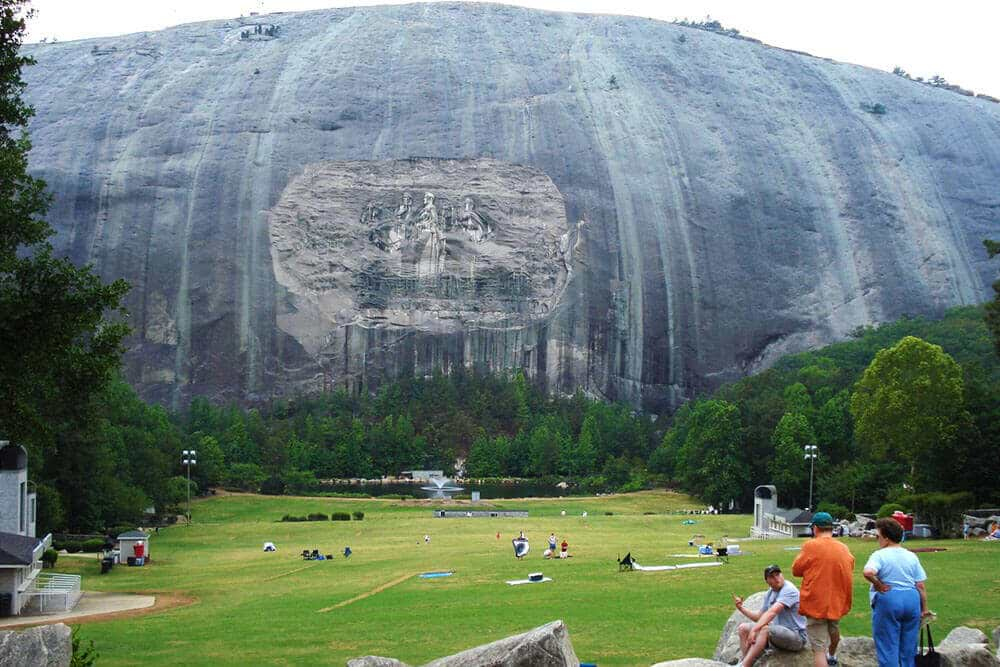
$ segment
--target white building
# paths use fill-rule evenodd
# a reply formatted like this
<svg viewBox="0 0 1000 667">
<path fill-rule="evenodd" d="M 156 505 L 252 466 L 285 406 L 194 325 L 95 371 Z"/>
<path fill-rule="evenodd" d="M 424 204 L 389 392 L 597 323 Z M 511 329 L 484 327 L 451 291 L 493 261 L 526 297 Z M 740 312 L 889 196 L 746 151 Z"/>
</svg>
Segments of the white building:
<svg viewBox="0 0 1000 667">
<path fill-rule="evenodd" d="M 778 498 L 776 487 L 772 485 L 762 485 L 755 488 L 754 493 L 754 522 L 751 528 L 751 536 L 763 538 L 789 538 L 805 536 L 809 536 L 809 527 L 812 517 L 811 512 L 797 508 L 782 509 L 778 505 Z"/>
<path fill-rule="evenodd" d="M 51 534 L 42 539 L 35 538 L 36 502 L 36 493 L 30 492 L 27 471 L 27 453 L 23 447 L 0 440 L 0 615 L 19 615 L 34 593 L 36 580 L 42 568 L 41 556 L 51 544 Z"/>
</svg>

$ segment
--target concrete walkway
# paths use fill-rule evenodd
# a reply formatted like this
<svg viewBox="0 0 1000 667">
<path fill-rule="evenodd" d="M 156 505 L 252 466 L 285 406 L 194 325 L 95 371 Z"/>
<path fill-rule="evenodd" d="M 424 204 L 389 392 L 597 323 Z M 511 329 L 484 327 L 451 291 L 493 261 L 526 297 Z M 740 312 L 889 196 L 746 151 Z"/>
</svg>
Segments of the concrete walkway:
<svg viewBox="0 0 1000 667">
<path fill-rule="evenodd" d="M 76 607 L 70 611 L 48 614 L 28 615 L 5 618 L 0 618 L 0 628 L 14 627 L 22 625 L 31 625 L 64 622 L 71 622 L 76 619 L 96 615 L 144 609 L 154 606 L 157 597 L 150 595 L 143 595 L 119 593 L 93 592 L 84 592 Z"/>
</svg>

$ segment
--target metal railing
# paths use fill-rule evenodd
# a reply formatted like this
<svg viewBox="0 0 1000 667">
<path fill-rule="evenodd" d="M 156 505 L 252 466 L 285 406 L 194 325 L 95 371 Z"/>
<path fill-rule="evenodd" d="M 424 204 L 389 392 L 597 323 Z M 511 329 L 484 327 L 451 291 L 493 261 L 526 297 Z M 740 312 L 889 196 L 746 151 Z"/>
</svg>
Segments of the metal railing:
<svg viewBox="0 0 1000 667">
<path fill-rule="evenodd" d="M 25 604 L 22 612 L 45 614 L 71 610 L 77 603 L 82 595 L 80 575 L 59 574 L 42 572 L 38 574 L 31 589 L 24 594 L 30 598 Z"/>
</svg>

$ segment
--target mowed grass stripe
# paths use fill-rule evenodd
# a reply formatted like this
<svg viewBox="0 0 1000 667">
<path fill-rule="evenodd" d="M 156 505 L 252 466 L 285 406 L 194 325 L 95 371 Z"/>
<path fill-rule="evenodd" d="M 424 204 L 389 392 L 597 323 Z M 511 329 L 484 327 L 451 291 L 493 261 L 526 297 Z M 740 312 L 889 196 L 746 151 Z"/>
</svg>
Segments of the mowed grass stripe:
<svg viewBox="0 0 1000 667">
<path fill-rule="evenodd" d="M 319 613 L 325 613 L 348 605 L 374 595 L 399 584 L 417 575 L 415 573 L 405 575 L 376 587 L 368 591 L 349 599 L 328 607 L 318 610 Z"/>
</svg>

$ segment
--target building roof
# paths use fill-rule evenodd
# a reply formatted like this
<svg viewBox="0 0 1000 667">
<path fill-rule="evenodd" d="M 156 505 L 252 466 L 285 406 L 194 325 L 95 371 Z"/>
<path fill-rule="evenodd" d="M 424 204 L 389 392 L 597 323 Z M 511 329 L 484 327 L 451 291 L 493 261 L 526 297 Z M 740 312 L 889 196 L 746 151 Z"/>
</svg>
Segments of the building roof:
<svg viewBox="0 0 1000 667">
<path fill-rule="evenodd" d="M 118 540 L 125 539 L 129 540 L 136 539 L 147 539 L 148 535 L 144 532 L 136 530 L 128 531 L 117 536 Z"/>
<path fill-rule="evenodd" d="M 0 565 L 31 565 L 33 561 L 33 554 L 40 542 L 38 538 L 24 536 L 14 533 L 0 532 Z"/>
<path fill-rule="evenodd" d="M 788 517 L 787 520 L 790 525 L 809 525 L 813 517 L 813 513 L 807 510 L 793 510 L 797 513 Z"/>
</svg>

